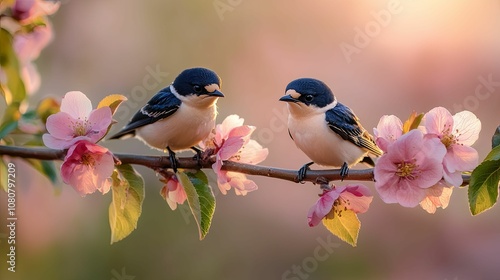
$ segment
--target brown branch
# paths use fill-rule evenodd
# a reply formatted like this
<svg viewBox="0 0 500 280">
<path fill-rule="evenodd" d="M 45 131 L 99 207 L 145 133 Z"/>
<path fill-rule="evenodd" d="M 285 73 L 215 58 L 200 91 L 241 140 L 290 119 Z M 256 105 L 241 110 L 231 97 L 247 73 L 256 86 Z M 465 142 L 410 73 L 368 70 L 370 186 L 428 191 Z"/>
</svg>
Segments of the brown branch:
<svg viewBox="0 0 500 280">
<path fill-rule="evenodd" d="M 245 164 L 232 161 L 225 161 L 222 168 L 228 171 L 232 171 L 252 175 L 262 176 L 297 182 L 297 170 L 289 170 L 265 166 Z M 45 160 L 63 160 L 66 154 L 66 150 L 57 150 L 42 148 L 7 146 L 0 145 L 0 155 L 5 155 L 15 157 L 27 158 Z M 171 166 L 168 156 L 149 156 L 117 153 L 113 155 L 124 164 L 129 164 L 142 165 L 152 169 L 165 168 L 170 168 Z M 335 169 L 329 170 L 314 170 L 308 171 L 304 181 L 316 182 L 319 177 L 325 178 L 329 181 L 341 180 L 340 170 Z M 360 170 L 350 170 L 348 176 L 343 180 L 366 181 L 373 181 L 373 168 Z M 187 157 L 179 158 L 178 168 L 195 169 L 200 168 L 196 159 Z M 210 168 L 214 162 L 213 158 L 201 160 L 201 168 Z M 463 185 L 469 184 L 470 175 L 463 175 L 464 182 Z"/>
</svg>

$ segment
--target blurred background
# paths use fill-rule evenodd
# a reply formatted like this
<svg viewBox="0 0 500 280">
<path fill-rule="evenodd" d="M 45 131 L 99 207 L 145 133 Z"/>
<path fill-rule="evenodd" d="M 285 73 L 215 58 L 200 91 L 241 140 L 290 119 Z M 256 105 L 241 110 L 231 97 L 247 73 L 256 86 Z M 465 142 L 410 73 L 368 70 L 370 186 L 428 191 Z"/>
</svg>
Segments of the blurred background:
<svg viewBox="0 0 500 280">
<path fill-rule="evenodd" d="M 36 62 L 42 78 L 41 88 L 32 98 L 32 104 L 46 95 L 61 97 L 68 91 L 79 90 L 88 95 L 95 104 L 106 95 L 119 92 L 130 98 L 117 114 L 116 131 L 158 90 L 168 85 L 185 68 L 203 66 L 215 70 L 222 78 L 225 97 L 219 101 L 219 121 L 235 113 L 245 118 L 245 123 L 256 126 L 254 138 L 271 151 L 264 165 L 296 169 L 309 160 L 293 144 L 286 130 L 286 106 L 278 101 L 289 81 L 301 77 L 315 77 L 330 84 L 339 100 L 353 109 L 370 132 L 383 114 L 393 114 L 405 119 L 412 111 L 425 112 L 437 106 L 447 107 L 453 114 L 467 108 L 482 120 L 482 130 L 476 146 L 482 160 L 491 148 L 491 136 L 500 122 L 500 1 L 430 1 L 357 1 L 355 5 L 347 1 L 259 1 L 231 0 L 197 1 L 65 0 L 52 19 L 55 37 Z M 93 194 L 82 199 L 71 187 L 61 184 L 59 194 L 49 181 L 18 161 L 18 183 L 17 273 L 6 271 L 5 254 L 1 255 L 0 279 L 295 279 L 500 279 L 500 206 L 472 218 L 468 208 L 466 188 L 455 188 L 449 207 L 430 215 L 419 207 L 411 209 L 385 204 L 375 195 L 369 211 L 359 216 L 362 225 L 356 249 L 333 237 L 322 225 L 311 229 L 307 224 L 307 211 L 316 202 L 319 188 L 311 184 L 296 184 L 274 179 L 253 177 L 260 189 L 243 197 L 217 194 L 217 208 L 210 232 L 204 241 L 199 241 L 196 225 L 185 206 L 173 212 L 159 195 L 161 184 L 150 169 L 136 167 L 146 180 L 146 197 L 138 228 L 127 238 L 111 246 L 107 212 L 112 195 Z M 111 151 L 159 155 L 136 139 L 103 142 Z M 1 220 L 5 221 L 5 193 L 0 192 Z M 6 229 L 0 231 L 5 238 Z"/>
</svg>

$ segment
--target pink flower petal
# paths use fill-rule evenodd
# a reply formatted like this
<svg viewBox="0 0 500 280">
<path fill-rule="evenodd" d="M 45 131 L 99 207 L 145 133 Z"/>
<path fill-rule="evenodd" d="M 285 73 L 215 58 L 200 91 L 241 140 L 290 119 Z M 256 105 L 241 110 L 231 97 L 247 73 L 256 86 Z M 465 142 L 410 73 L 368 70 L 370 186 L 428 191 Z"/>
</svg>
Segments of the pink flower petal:
<svg viewBox="0 0 500 280">
<path fill-rule="evenodd" d="M 101 191 L 103 194 L 109 191 L 110 185 L 109 178 L 112 174 L 114 169 L 114 160 L 112 154 L 105 148 L 87 141 L 80 141 L 69 148 L 66 156 L 61 168 L 61 176 L 64 182 L 72 186 L 80 195 L 84 196 L 97 190 Z"/>
<path fill-rule="evenodd" d="M 78 193 L 82 196 L 95 192 L 96 188 L 93 182 L 93 177 L 92 170 L 87 166 L 83 165 L 71 164 L 67 164 L 63 163 L 61 167 L 62 174 L 67 174 L 63 178 L 64 183 L 71 185 Z M 63 170 L 68 170 L 64 173 Z"/>
<path fill-rule="evenodd" d="M 223 170 L 218 170 L 220 171 L 216 172 L 217 178 L 218 187 L 222 194 L 225 195 L 227 194 L 227 191 L 231 189 L 231 184 L 230 186 L 229 182 L 231 179 L 227 173 L 229 173 L 227 171 Z"/>
<path fill-rule="evenodd" d="M 311 207 L 308 213 L 308 223 L 310 227 L 318 225 L 321 221 L 331 210 L 333 206 L 335 200 L 337 200 L 339 196 L 339 192 L 333 191 L 329 191 L 320 196 L 315 205 Z"/>
<path fill-rule="evenodd" d="M 48 1 L 42 1 L 38 0 L 35 5 L 33 13 L 33 16 L 36 17 L 50 15 L 54 14 L 59 8 L 61 4 L 61 2 L 57 1 L 56 2 Z"/>
<path fill-rule="evenodd" d="M 45 146 L 52 149 L 63 149 L 67 148 L 67 145 L 68 141 L 66 140 L 61 140 L 56 138 L 51 135 L 46 133 L 47 134 L 43 134 L 42 139 Z"/>
<path fill-rule="evenodd" d="M 442 135 L 445 130 L 450 130 L 450 133 L 453 126 L 453 118 L 450 112 L 446 109 L 442 107 L 436 107 L 425 114 L 424 118 L 425 122 L 425 126 L 428 133 L 438 135 Z"/>
<path fill-rule="evenodd" d="M 457 145 L 453 145 L 449 147 L 443 163 L 447 166 L 448 170 L 452 172 L 459 171 L 470 171 L 477 167 L 479 158 L 478 152 L 474 148 L 467 146 Z"/>
<path fill-rule="evenodd" d="M 403 124 L 399 118 L 393 115 L 384 115 L 380 120 L 376 128 L 374 129 L 374 133 L 376 140 L 377 145 L 384 151 L 387 151 L 389 145 L 390 145 L 399 138 L 402 134 L 402 128 Z"/>
<path fill-rule="evenodd" d="M 16 35 L 14 38 L 13 46 L 15 50 L 21 64 L 25 65 L 38 58 L 40 54 L 42 49 L 46 47 L 52 38 L 52 29 L 49 23 L 45 26 L 39 26 L 35 27 L 31 33 L 24 33 Z"/>
<path fill-rule="evenodd" d="M 23 20 L 31 16 L 31 11 L 33 8 L 35 4 L 35 0 L 16 0 L 15 2 L 14 0 L 14 4 L 12 7 L 12 11 L 13 17 L 17 18 L 15 19 Z"/>
<path fill-rule="evenodd" d="M 412 208 L 418 205 L 422 201 L 426 194 L 425 189 L 419 188 L 414 186 L 410 181 L 406 180 L 402 180 L 399 185 L 397 193 L 397 200 L 400 205 L 406 207 L 410 207 Z"/>
<path fill-rule="evenodd" d="M 246 125 L 241 125 L 243 126 L 236 127 L 232 129 L 231 130 L 228 135 L 228 137 L 229 139 L 233 137 L 242 138 L 246 138 L 250 136 L 253 132 L 255 129 L 255 127 Z"/>
<path fill-rule="evenodd" d="M 63 99 L 61 106 L 61 111 L 48 117 L 46 127 L 50 135 L 44 135 L 43 139 L 46 146 L 56 149 L 64 149 L 69 147 L 78 141 L 85 140 L 95 143 L 101 139 L 107 132 L 107 130 L 112 121 L 112 114 L 109 107 L 103 107 L 92 111 L 90 100 L 81 92 L 68 92 Z M 87 112 L 91 113 L 88 116 Z"/>
<path fill-rule="evenodd" d="M 233 137 L 226 140 L 221 148 L 218 153 L 219 157 L 223 160 L 227 160 L 234 155 L 241 149 L 244 144 L 244 139 L 240 138 Z"/>
<path fill-rule="evenodd" d="M 421 131 L 417 130 L 413 130 L 401 136 L 393 145 L 391 145 L 388 150 L 388 153 L 392 159 L 398 159 L 409 160 L 414 158 L 416 154 L 420 153 L 422 149 L 423 143 L 423 135 Z"/>
<path fill-rule="evenodd" d="M 86 133 L 90 137 L 91 141 L 95 143 L 101 139 L 106 133 L 108 128 L 112 121 L 112 116 L 111 109 L 106 106 L 92 111 L 89 116 L 88 120 L 90 127 L 90 131 Z"/>
<path fill-rule="evenodd" d="M 459 135 L 456 135 L 459 143 L 464 145 L 469 146 L 473 145 L 477 140 L 479 138 L 479 134 L 481 130 L 481 122 L 476 116 L 476 115 L 469 111 L 463 111 L 454 115 L 453 118 L 454 122 L 453 133 Z"/>
<path fill-rule="evenodd" d="M 248 194 L 248 192 L 254 191 L 258 189 L 258 187 L 254 181 L 247 178 L 245 174 L 234 172 L 227 172 L 230 179 L 229 183 L 234 190 L 236 195 L 240 195 L 244 196 Z"/>
<path fill-rule="evenodd" d="M 375 187 L 381 199 L 386 203 L 398 203 L 397 195 L 399 190 L 399 184 L 400 182 L 398 178 L 393 174 L 389 180 L 383 184 L 380 184 L 377 180 L 375 183 Z"/>
<path fill-rule="evenodd" d="M 230 188 L 234 188 L 236 195 L 246 195 L 247 193 L 258 189 L 258 188 L 254 181 L 247 179 L 246 175 L 241 173 L 224 171 L 221 171 L 221 175 L 218 179 L 218 184 L 219 188 L 224 195 Z"/>
<path fill-rule="evenodd" d="M 384 202 L 389 203 L 398 203 L 406 207 L 416 207 L 425 196 L 425 189 L 431 187 L 441 180 L 443 175 L 443 170 L 442 161 L 447 150 L 437 137 L 425 138 L 420 130 L 412 130 L 399 138 L 389 147 L 388 152 L 381 157 L 378 161 L 374 171 L 375 181 L 375 187 Z M 401 171 L 402 166 L 406 166 L 407 170 Z M 406 176 L 404 172 L 409 172 Z"/>
<path fill-rule="evenodd" d="M 421 173 L 418 177 L 413 180 L 413 184 L 421 188 L 427 188 L 431 187 L 441 180 L 443 176 L 443 167 L 441 163 L 436 161 L 432 161 L 429 159 L 421 164 L 419 169 Z"/>
<path fill-rule="evenodd" d="M 39 74 L 35 64 L 31 62 L 27 62 L 29 63 L 24 64 L 22 69 L 22 73 L 21 73 L 26 90 L 28 94 L 32 94 L 38 90 L 41 84 L 41 79 L 40 74 Z"/>
<path fill-rule="evenodd" d="M 174 174 L 174 176 L 168 179 L 165 185 L 161 190 L 160 193 L 162 196 L 166 201 L 171 209 L 174 210 L 177 208 L 177 204 L 183 204 L 187 198 L 187 195 L 184 189 L 177 179 Z"/>
<path fill-rule="evenodd" d="M 386 154 L 383 154 L 378 160 L 374 170 L 374 176 L 376 184 L 376 186 L 383 186 L 388 184 L 395 178 L 396 174 L 395 174 L 397 169 L 393 162 L 392 161 L 392 157 Z"/>
<path fill-rule="evenodd" d="M 52 137 L 50 134 L 44 134 L 42 138 L 43 138 L 44 144 L 48 147 L 54 149 L 66 149 L 70 147 L 76 143 L 80 141 L 91 141 L 89 140 L 91 139 L 86 136 L 80 136 L 73 138 L 70 140 L 63 140 Z"/>
<path fill-rule="evenodd" d="M 428 158 L 434 159 L 435 161 L 442 162 L 447 152 L 447 150 L 443 143 L 436 137 L 425 137 L 423 144 L 421 148 L 421 152 Z"/>
<path fill-rule="evenodd" d="M 340 193 L 340 199 L 341 197 L 347 209 L 349 209 L 357 213 L 364 213 L 368 210 L 369 206 L 372 201 L 373 197 L 370 190 L 366 186 L 359 184 L 361 185 L 347 185 L 345 191 Z"/>
<path fill-rule="evenodd" d="M 66 93 L 62 100 L 60 108 L 61 112 L 65 112 L 72 116 L 75 119 L 79 119 L 83 120 L 88 117 L 92 110 L 92 106 L 91 102 L 86 95 L 79 91 L 73 91 Z"/>
<path fill-rule="evenodd" d="M 250 180 L 243 174 L 222 170 L 223 160 L 239 161 L 251 164 L 255 164 L 267 158 L 268 150 L 263 148 L 255 140 L 250 140 L 250 136 L 256 128 L 252 126 L 243 125 L 244 120 L 236 115 L 230 115 L 220 124 L 216 126 L 214 130 L 208 138 L 202 141 L 202 146 L 207 148 L 214 149 L 216 156 L 216 160 L 212 167 L 217 176 L 217 180 L 218 186 L 222 194 L 226 194 L 229 189 L 234 188 L 236 195 L 245 195 L 249 192 L 258 189 L 254 181 Z"/>
<path fill-rule="evenodd" d="M 223 142 L 220 140 L 224 139 L 227 139 L 231 130 L 236 127 L 242 126 L 245 120 L 236 115 L 233 114 L 225 118 L 222 124 L 216 126 L 216 141 L 219 143 Z"/>
<path fill-rule="evenodd" d="M 451 172 L 445 167 L 447 166 L 443 166 L 444 174 L 443 172 L 443 177 L 446 182 L 452 186 L 454 186 L 458 187 L 462 185 L 463 181 L 462 174 L 460 171 Z"/>
<path fill-rule="evenodd" d="M 440 207 L 444 209 L 448 206 L 451 196 L 454 187 L 449 187 L 444 183 L 440 182 L 432 187 L 426 190 L 426 197 L 420 202 L 420 206 L 426 211 L 431 214 L 435 213 L 436 209 Z"/>
<path fill-rule="evenodd" d="M 47 130 L 50 134 L 52 136 L 61 140 L 70 140 L 74 138 L 75 134 L 72 123 L 75 121 L 70 114 L 63 112 L 58 112 L 58 113 L 51 115 L 47 118 L 46 126 Z"/>
<path fill-rule="evenodd" d="M 244 145 L 239 154 L 239 162 L 250 164 L 257 164 L 263 161 L 267 158 L 269 152 L 267 148 L 263 148 L 257 141 L 253 140 L 249 140 L 247 144 Z"/>
</svg>

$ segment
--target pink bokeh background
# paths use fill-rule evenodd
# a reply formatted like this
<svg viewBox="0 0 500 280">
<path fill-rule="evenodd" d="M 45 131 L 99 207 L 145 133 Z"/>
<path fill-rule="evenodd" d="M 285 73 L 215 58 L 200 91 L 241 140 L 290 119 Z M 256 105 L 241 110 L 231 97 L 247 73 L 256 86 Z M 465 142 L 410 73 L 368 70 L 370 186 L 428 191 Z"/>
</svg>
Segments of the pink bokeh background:
<svg viewBox="0 0 500 280">
<path fill-rule="evenodd" d="M 332 87 L 339 101 L 351 107 L 370 132 L 383 114 L 394 114 L 404 120 L 412 111 L 425 112 L 437 106 L 446 107 L 453 113 L 466 108 L 481 118 L 483 129 L 475 146 L 482 160 L 491 148 L 491 136 L 500 122 L 500 2 L 496 0 L 474 1 L 359 1 L 355 4 L 339 1 L 117 1 L 66 1 L 52 18 L 55 37 L 36 62 L 42 78 L 41 88 L 32 98 L 34 102 L 48 95 L 62 97 L 67 91 L 81 90 L 96 104 L 107 94 L 120 93 L 129 97 L 128 105 L 124 105 L 113 132 L 123 125 L 156 91 L 169 84 L 179 72 L 188 67 L 203 66 L 215 70 L 222 78 L 225 97 L 219 101 L 219 121 L 231 114 L 239 114 L 248 124 L 257 126 L 254 138 L 271 151 L 264 165 L 296 169 L 309 160 L 290 141 L 285 125 L 285 105 L 278 101 L 289 81 L 301 77 L 313 77 L 323 80 Z M 312 184 L 298 184 L 267 178 L 252 177 L 260 188 L 244 197 L 217 194 L 217 208 L 210 233 L 204 241 L 198 241 L 195 223 L 182 208 L 172 212 L 159 194 L 162 185 L 151 170 L 137 167 L 146 179 L 146 198 L 138 228 L 125 240 L 109 246 L 108 206 L 112 197 L 95 194 L 82 198 L 71 188 L 60 183 L 56 188 L 17 159 L 18 266 L 16 273 L 7 272 L 2 253 L 0 279 L 112 279 L 123 270 L 137 279 L 288 279 L 338 279 L 499 279 L 500 227 L 498 206 L 476 217 L 471 217 L 467 203 L 467 188 L 455 189 L 448 208 L 431 216 L 421 209 L 384 204 L 376 195 L 367 213 L 360 215 L 362 225 L 357 248 L 352 248 L 334 237 L 323 227 L 308 228 L 307 212 L 321 190 Z M 356 29 L 376 24 L 373 14 L 378 14 L 396 4 L 400 12 L 390 15 L 390 20 L 369 38 L 369 43 L 347 59 L 340 46 L 344 43 L 355 46 Z M 136 139 L 121 141 L 106 141 L 102 144 L 115 152 L 159 155 Z M 327 239 L 339 244 L 325 260 L 317 260 L 312 270 L 315 249 Z M 0 193 L 0 220 L 5 221 L 5 193 Z M 224 2 L 232 8 L 220 14 L 213 6 Z M 161 72 L 146 85 L 144 81 L 156 68 Z M 293 273 L 293 266 L 303 266 L 303 276 Z M 485 87 L 483 80 L 491 80 L 493 86 Z"/>
</svg>

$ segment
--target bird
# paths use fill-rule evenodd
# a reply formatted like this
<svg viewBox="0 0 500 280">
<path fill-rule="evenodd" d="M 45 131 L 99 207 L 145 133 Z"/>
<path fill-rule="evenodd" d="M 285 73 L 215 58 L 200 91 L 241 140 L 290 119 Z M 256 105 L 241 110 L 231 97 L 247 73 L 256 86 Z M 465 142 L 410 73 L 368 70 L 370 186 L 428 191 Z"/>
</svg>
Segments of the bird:
<svg viewBox="0 0 500 280">
<path fill-rule="evenodd" d="M 321 81 L 313 78 L 299 78 L 289 83 L 286 88 L 285 93 L 279 100 L 287 103 L 289 113 L 288 118 L 288 133 L 298 148 L 304 152 L 312 161 L 301 167 L 298 172 L 297 181 L 302 182 L 310 165 L 315 163 L 324 166 L 339 168 L 342 181 L 347 176 L 350 167 L 362 161 L 373 164 L 373 160 L 369 156 L 379 157 L 384 153 L 376 144 L 372 136 L 361 125 L 359 119 L 350 108 L 339 102 L 328 85 Z"/>
<path fill-rule="evenodd" d="M 168 151 L 172 169 L 177 173 L 177 165 L 176 152 L 189 149 L 195 150 L 199 162 L 201 150 L 195 146 L 210 134 L 214 127 L 217 114 L 217 99 L 225 96 L 221 91 L 221 78 L 213 71 L 206 68 L 197 67 L 184 70 L 174 79 L 173 83 L 157 92 L 132 118 L 120 131 L 108 139 L 124 139 L 135 136 L 151 147 L 164 151 Z"/>
</svg>

